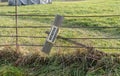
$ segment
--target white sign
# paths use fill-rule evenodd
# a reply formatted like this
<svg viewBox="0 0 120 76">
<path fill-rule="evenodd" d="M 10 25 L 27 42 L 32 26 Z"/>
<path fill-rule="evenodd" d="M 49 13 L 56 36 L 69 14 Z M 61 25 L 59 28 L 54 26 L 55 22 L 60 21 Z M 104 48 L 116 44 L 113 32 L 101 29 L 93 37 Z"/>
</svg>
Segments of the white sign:
<svg viewBox="0 0 120 76">
<path fill-rule="evenodd" d="M 59 33 L 59 28 L 56 26 L 52 26 L 50 33 L 47 39 L 48 42 L 53 43 L 54 43 L 57 36 L 58 31 Z"/>
</svg>

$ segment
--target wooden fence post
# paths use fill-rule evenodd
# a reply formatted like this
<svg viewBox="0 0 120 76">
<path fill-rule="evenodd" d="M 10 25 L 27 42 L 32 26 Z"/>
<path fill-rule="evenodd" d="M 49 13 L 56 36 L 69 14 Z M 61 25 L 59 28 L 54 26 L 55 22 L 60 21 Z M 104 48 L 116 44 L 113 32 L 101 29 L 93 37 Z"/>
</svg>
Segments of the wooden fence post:
<svg viewBox="0 0 120 76">
<path fill-rule="evenodd" d="M 63 21 L 63 16 L 57 15 L 56 16 L 54 22 L 51 28 L 51 30 L 48 36 L 44 45 L 42 49 L 43 52 L 49 54 L 51 49 L 52 49 L 54 43 L 56 38 L 59 31 L 59 27 L 60 27 Z"/>
</svg>

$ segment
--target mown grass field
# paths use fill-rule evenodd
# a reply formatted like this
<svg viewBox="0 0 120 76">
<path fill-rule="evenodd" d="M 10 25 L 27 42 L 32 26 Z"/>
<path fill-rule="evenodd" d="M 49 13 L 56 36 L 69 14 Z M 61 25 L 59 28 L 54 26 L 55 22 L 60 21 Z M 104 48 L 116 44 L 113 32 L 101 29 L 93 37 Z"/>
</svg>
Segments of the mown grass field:
<svg viewBox="0 0 120 76">
<path fill-rule="evenodd" d="M 65 16 L 78 16 L 105 15 L 119 15 L 120 13 L 120 1 L 118 0 L 87 0 L 83 1 L 63 2 L 58 2 L 56 1 L 51 4 L 45 5 L 34 5 L 22 6 L 18 6 L 18 14 L 33 15 L 54 15 L 59 14 Z M 62 26 L 73 26 L 94 27 L 119 27 L 117 28 L 78 28 L 74 29 L 70 28 L 60 28 L 60 32 L 59 35 L 68 38 L 66 37 L 75 38 L 111 38 L 109 37 L 116 38 L 120 38 L 120 17 L 116 16 L 114 17 L 79 17 L 81 18 L 75 17 L 65 17 Z M 27 58 L 32 60 L 31 58 L 33 57 L 33 61 L 36 57 L 36 59 L 35 63 L 31 63 L 27 65 L 21 66 L 20 67 L 29 73 L 34 76 L 51 76 L 55 75 L 64 76 L 62 75 L 69 76 L 78 76 L 84 72 L 84 69 L 81 68 L 86 68 L 86 65 L 82 65 L 88 61 L 84 62 L 84 56 L 83 59 L 82 63 L 76 70 L 76 66 L 78 67 L 79 63 L 78 61 L 78 63 L 74 61 L 74 55 L 73 58 L 74 64 L 71 64 L 63 69 L 60 68 L 64 66 L 59 65 L 59 61 L 57 61 L 57 56 L 53 56 L 48 59 L 46 57 L 46 61 L 50 61 L 49 62 L 49 64 L 45 62 L 46 63 L 45 65 L 41 64 L 40 65 L 38 64 L 36 56 L 34 57 L 34 54 L 32 57 L 31 53 Z M 100 67 L 95 68 L 90 68 L 90 70 L 92 69 L 92 73 L 91 70 L 87 72 L 87 76 L 100 76 L 104 75 L 119 76 L 119 72 L 118 63 L 114 64 L 112 61 L 114 57 L 110 57 L 110 58 L 103 57 L 100 61 L 108 64 L 105 64 L 105 66 L 102 66 L 96 65 Z M 30 16 L 18 16 L 18 26 L 51 26 L 52 22 L 54 21 L 54 17 L 50 17 Z M 15 26 L 15 17 L 13 16 L 1 16 L 4 15 L 14 15 L 15 13 L 15 7 L 13 6 L 8 6 L 7 3 L 0 3 L 0 26 Z M 107 39 L 109 40 L 103 39 L 81 39 L 75 41 L 85 44 L 89 46 L 102 47 L 119 47 L 120 45 L 120 39 Z M 18 34 L 21 36 L 37 36 L 46 37 L 45 31 L 47 31 L 51 29 L 49 28 L 18 28 Z M 39 44 L 44 44 L 45 40 L 46 39 L 35 38 L 31 38 L 27 37 L 29 38 L 19 38 L 19 44 Z M 4 72 L 4 71 L 7 67 L 13 70 L 19 70 L 10 65 L 14 62 L 11 63 L 11 59 L 10 62 L 6 60 L 1 58 L 0 63 L 1 67 L 5 69 L 0 69 L 0 73 Z M 0 36 L 3 35 L 8 35 L 12 36 L 15 35 L 15 28 L 0 28 Z M 15 42 L 15 38 L 0 37 L 0 44 L 14 44 Z M 63 40 L 57 39 L 55 45 L 59 46 L 70 46 L 74 44 L 72 44 Z M 29 52 L 40 51 L 41 47 L 21 47 L 21 48 L 24 53 L 27 49 Z M 80 50 L 78 47 L 78 49 L 62 48 L 53 48 L 52 51 L 64 51 L 66 52 Z M 100 50 L 109 53 L 120 53 L 119 51 L 120 51 L 119 49 L 98 49 Z M 22 70 L 18 71 L 15 72 L 18 72 L 20 76 L 24 75 Z M 7 60 L 7 57 L 12 56 L 8 54 L 6 55 L 9 55 L 5 57 Z M 1 47 L 0 49 L 1 51 L 3 47 Z M 100 69 L 104 67 L 106 69 Z M 109 66 L 106 66 L 109 65 L 109 64 L 113 64 Z M 107 58 L 109 62 L 107 63 Z M 68 56 L 65 57 L 69 57 L 69 54 Z M 99 63 L 102 65 L 104 64 Z M 4 65 L 7 64 L 8 66 Z M 79 69 L 81 69 L 83 70 L 79 70 Z M 2 56 L 1 54 L 0 57 Z"/>
<path fill-rule="evenodd" d="M 101 0 L 96 1 L 94 0 L 88 0 L 86 1 L 68 2 L 53 2 L 53 4 L 43 5 L 34 5 L 22 6 L 18 6 L 18 14 L 23 14 L 42 15 L 54 15 L 59 14 L 65 16 L 80 16 L 103 15 L 119 15 L 120 13 L 120 5 L 119 7 L 120 1 L 118 0 L 107 0 L 109 1 Z M 120 34 L 120 28 L 86 28 L 68 29 L 62 28 L 60 34 L 61 36 L 75 38 L 75 37 L 80 38 L 93 38 L 91 37 L 97 38 L 101 38 L 120 37 L 119 32 Z M 64 21 L 62 26 L 74 26 L 93 27 L 100 27 L 104 26 L 111 27 L 119 27 L 120 25 L 120 17 L 84 17 L 77 18 L 75 17 L 73 18 L 65 17 Z M 30 16 L 19 16 L 18 19 L 18 26 L 50 26 L 54 20 L 54 17 L 48 17 Z M 97 40 L 91 39 L 87 39 L 83 40 L 77 40 L 80 42 L 91 46 L 100 47 L 119 47 L 120 43 L 120 39 L 112 39 L 108 40 L 102 39 L 95 39 Z M 36 29 L 30 28 L 19 28 L 18 30 L 19 32 L 17 33 L 21 36 L 47 36 L 44 32 L 49 29 L 44 28 L 40 29 L 41 28 L 34 28 Z M 7 6 L 7 3 L 1 3 L 0 6 L 0 15 L 4 15 L 15 14 L 15 7 L 13 6 Z M 1 16 L 0 18 L 0 22 L 1 26 L 15 26 L 15 17 L 7 16 Z M 25 38 L 19 38 L 19 43 L 22 44 L 44 44 L 45 39 Z M 0 33 L 1 31 L 1 35 L 15 35 L 15 29 L 13 28 L 1 28 Z M 15 43 L 15 38 L 1 38 L 1 41 L 0 41 L 2 44 Z M 57 40 L 56 45 L 73 45 L 65 41 L 61 41 Z M 113 52 L 114 51 L 108 50 L 105 51 Z M 116 51 L 113 49 L 112 49 L 112 50 Z"/>
</svg>

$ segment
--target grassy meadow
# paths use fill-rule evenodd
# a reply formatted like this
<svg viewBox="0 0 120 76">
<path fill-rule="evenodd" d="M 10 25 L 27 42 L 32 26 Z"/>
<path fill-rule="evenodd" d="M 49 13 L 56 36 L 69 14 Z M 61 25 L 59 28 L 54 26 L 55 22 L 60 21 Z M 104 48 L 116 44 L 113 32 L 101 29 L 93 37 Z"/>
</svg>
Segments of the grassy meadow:
<svg viewBox="0 0 120 76">
<path fill-rule="evenodd" d="M 87 0 L 83 1 L 66 1 L 68 2 L 62 1 L 56 1 L 51 4 L 41 5 L 18 6 L 18 10 L 17 14 L 22 15 L 55 15 L 51 17 L 43 16 L 18 16 L 18 26 L 24 27 L 29 26 L 51 26 L 54 20 L 54 16 L 57 14 L 64 16 L 89 16 L 96 15 L 94 16 L 105 15 L 120 15 L 120 1 L 118 0 Z M 113 56 L 109 58 L 104 57 L 99 60 L 104 62 L 102 63 L 106 63 L 105 66 L 101 66 L 104 64 L 96 65 L 94 68 L 90 67 L 89 71 L 87 71 L 87 75 L 86 73 L 83 74 L 82 74 L 86 69 L 82 69 L 83 68 L 87 68 L 87 70 L 88 70 L 88 66 L 87 66 L 83 64 L 90 60 L 89 59 L 85 61 L 84 62 L 84 57 L 82 58 L 80 62 L 73 63 L 69 63 L 70 66 L 66 65 L 68 66 L 58 65 L 62 62 L 58 62 L 59 58 L 62 58 L 61 55 L 59 56 L 57 61 L 57 57 L 56 55 L 49 58 L 40 58 L 41 61 L 47 61 L 50 63 L 44 62 L 47 64 L 38 64 L 36 56 L 34 57 L 33 58 L 33 62 L 35 58 L 35 62 L 36 63 L 28 62 L 28 65 L 21 65 L 20 63 L 20 68 L 18 69 L 11 65 L 15 60 L 10 60 L 0 59 L 0 69 L 0 73 L 4 72 L 4 71 L 7 67 L 13 70 L 13 72 L 15 68 L 20 75 L 15 74 L 15 76 L 33 76 L 57 76 L 55 75 L 64 76 L 79 76 L 79 74 L 85 76 L 85 75 L 86 74 L 86 76 L 108 76 L 106 75 L 113 76 L 119 76 L 119 70 L 118 66 L 120 66 L 119 63 L 114 64 L 111 59 L 115 60 Z M 68 27 L 66 26 L 75 27 L 87 27 L 85 28 L 60 28 L 60 32 L 59 35 L 64 37 L 66 38 L 70 37 L 71 38 L 119 38 L 117 39 L 76 39 L 77 42 L 84 44 L 88 46 L 101 47 L 120 47 L 120 16 L 116 16 L 112 17 L 64 17 L 64 21 L 62 25 L 62 27 Z M 18 35 L 21 36 L 28 36 L 27 38 L 20 37 L 18 40 L 19 40 L 19 44 L 33 45 L 33 44 L 37 45 L 41 45 L 45 43 L 45 38 L 30 38 L 29 36 L 35 36 L 46 37 L 45 31 L 49 31 L 51 29 L 49 28 L 18 28 Z M 13 16 L 3 16 L 6 15 L 15 15 L 15 7 L 13 6 L 8 6 L 8 3 L 0 3 L 0 27 L 5 26 L 3 27 L 7 26 L 11 27 L 16 26 L 15 21 L 15 17 Z M 15 33 L 16 29 L 14 28 L 0 28 L 0 36 L 4 36 L 8 35 L 11 36 L 15 36 L 16 32 Z M 15 38 L 7 37 L 0 37 L 0 43 L 1 45 L 10 44 L 15 44 Z M 75 46 L 75 45 L 63 40 L 59 39 L 57 39 L 54 45 L 59 46 Z M 19 48 L 21 48 L 23 52 L 31 52 L 40 51 L 41 47 L 23 47 L 23 46 Z M 80 48 L 75 49 L 67 48 L 54 48 L 51 50 L 56 52 L 56 51 L 60 52 L 63 51 L 68 53 L 70 51 L 77 51 L 82 49 Z M 94 48 L 101 51 L 109 53 L 120 53 L 120 49 L 106 49 Z M 90 27 L 117 27 L 115 28 L 88 28 Z M 71 55 L 67 55 L 69 56 L 63 57 L 63 59 L 69 58 L 68 61 L 72 58 L 70 58 L 69 57 L 73 55 Z M 80 67 L 76 69 L 76 68 L 81 61 L 82 63 Z M 24 71 L 29 73 L 29 75 L 25 74 L 23 74 L 23 70 Z M 26 58 L 31 59 L 32 55 L 25 57 Z M 5 49 L 3 48 L 5 47 L 0 47 L 0 51 Z M 12 55 L 10 51 L 10 55 L 8 54 L 7 53 L 8 57 Z M 77 61 L 75 60 L 74 59 L 74 54 L 73 56 L 73 62 Z M 90 65 L 95 65 L 91 61 Z M 0 54 L 0 58 L 4 55 Z M 81 68 L 80 72 L 77 70 Z M 108 67 L 109 64 L 113 64 Z M 29 70 L 25 69 L 29 67 Z M 61 67 L 65 67 L 64 69 L 62 68 L 61 70 Z M 108 59 L 109 62 L 105 61 Z M 7 76 L 12 76 L 10 75 L 4 75 Z M 0 76 L 5 76 L 1 74 Z M 3 71 L 1 68 L 4 68 Z M 111 68 L 108 70 L 106 69 Z M 3 60 L 4 64 L 2 62 Z M 19 57 L 14 57 L 17 58 Z"/>
<path fill-rule="evenodd" d="M 101 0 L 97 0 L 99 1 L 93 0 L 88 0 L 86 1 L 68 2 L 53 2 L 53 4 L 43 5 L 34 5 L 22 6 L 18 6 L 18 14 L 31 15 L 54 15 L 59 14 L 65 16 L 82 16 L 101 15 L 119 15 L 120 11 L 120 5 L 119 7 L 120 1 L 118 0 L 107 0 L 109 1 Z M 119 27 L 120 25 L 120 17 L 114 16 L 116 17 L 65 17 L 62 26 L 78 26 L 89 27 L 87 28 L 79 28 L 75 29 L 69 28 L 61 28 L 61 31 L 59 35 L 63 36 L 67 38 L 69 37 L 72 38 L 111 38 L 109 37 L 115 38 L 117 37 L 118 38 L 120 37 L 119 32 L 120 34 L 120 28 L 88 28 L 91 27 Z M 54 17 L 49 17 L 31 16 L 18 16 L 18 26 L 50 26 L 54 20 Z M 103 39 L 81 39 L 76 41 L 88 45 L 98 47 L 119 47 L 120 45 L 120 39 L 107 39 L 109 40 Z M 21 36 L 35 36 L 46 37 L 45 31 L 50 30 L 49 28 L 19 28 L 18 30 L 18 34 Z M 13 6 L 8 6 L 7 3 L 1 3 L 0 6 L 0 15 L 14 15 L 15 13 L 15 7 Z M 35 38 L 31 38 L 27 37 L 29 38 L 19 38 L 19 43 L 22 44 L 34 44 L 38 45 L 40 44 L 44 44 L 45 40 L 46 39 Z M 15 26 L 15 17 L 7 16 L 0 16 L 0 22 L 1 26 Z M 15 35 L 15 28 L 1 28 L 0 32 L 2 33 L 0 35 L 8 35 L 12 36 Z M 1 39 L 0 43 L 3 44 L 14 44 L 15 42 L 15 38 L 0 38 Z M 63 46 L 65 45 L 69 46 L 74 45 L 65 41 L 57 40 L 55 45 L 59 45 Z M 108 50 L 110 49 L 101 49 L 109 52 L 113 52 L 112 50 L 116 51 L 116 49 Z"/>
</svg>

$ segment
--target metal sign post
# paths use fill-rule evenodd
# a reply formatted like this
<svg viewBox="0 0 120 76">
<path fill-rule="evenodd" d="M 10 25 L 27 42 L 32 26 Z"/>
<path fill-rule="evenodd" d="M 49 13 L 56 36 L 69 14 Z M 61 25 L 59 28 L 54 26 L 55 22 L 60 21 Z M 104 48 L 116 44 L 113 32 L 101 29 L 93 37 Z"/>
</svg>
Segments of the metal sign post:
<svg viewBox="0 0 120 76">
<path fill-rule="evenodd" d="M 49 54 L 49 53 L 52 48 L 56 38 L 59 31 L 59 27 L 60 27 L 63 21 L 63 17 L 64 16 L 56 15 L 54 22 L 51 28 L 51 30 L 48 36 L 44 45 L 42 49 L 42 51 L 48 54 Z"/>
</svg>

